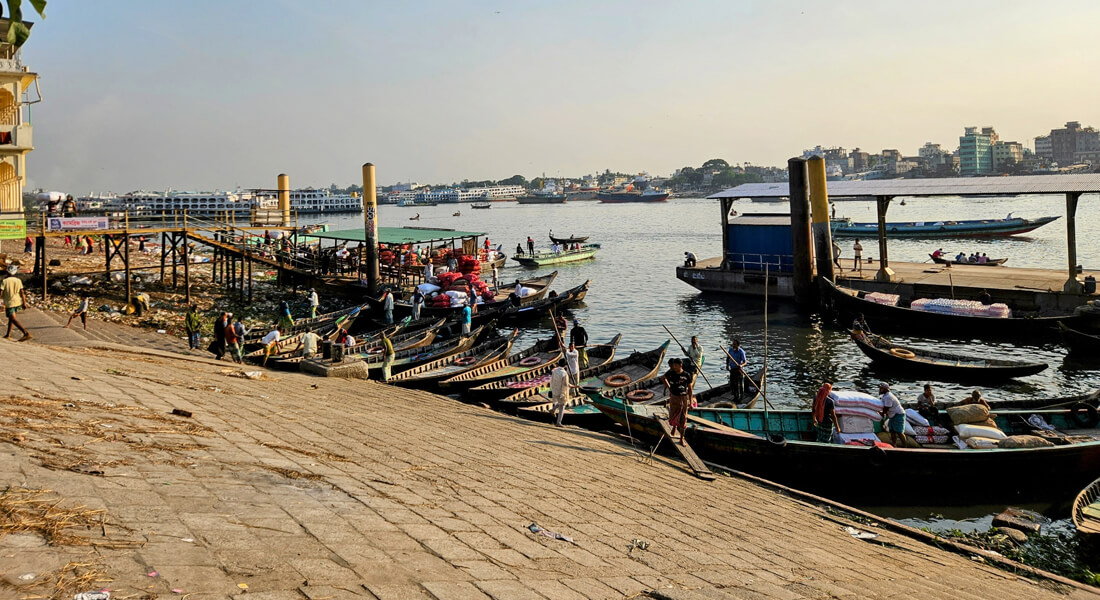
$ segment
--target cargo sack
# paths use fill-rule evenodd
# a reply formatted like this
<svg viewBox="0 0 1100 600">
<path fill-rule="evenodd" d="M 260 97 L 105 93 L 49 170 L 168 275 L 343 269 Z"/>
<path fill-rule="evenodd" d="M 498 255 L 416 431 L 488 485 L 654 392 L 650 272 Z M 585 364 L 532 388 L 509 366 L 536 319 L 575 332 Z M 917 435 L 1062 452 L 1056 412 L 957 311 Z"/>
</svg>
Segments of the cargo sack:
<svg viewBox="0 0 1100 600">
<path fill-rule="evenodd" d="M 1054 444 L 1047 440 L 1037 436 L 1025 435 L 1015 435 L 1007 437 L 999 443 L 1001 448 L 1006 448 L 1010 449 L 1017 448 L 1036 448 L 1053 446 Z"/>
<path fill-rule="evenodd" d="M 985 406 L 978 404 L 968 404 L 949 408 L 946 411 L 951 419 L 953 425 L 976 423 L 981 423 L 985 421 L 989 418 L 989 411 Z"/>
</svg>

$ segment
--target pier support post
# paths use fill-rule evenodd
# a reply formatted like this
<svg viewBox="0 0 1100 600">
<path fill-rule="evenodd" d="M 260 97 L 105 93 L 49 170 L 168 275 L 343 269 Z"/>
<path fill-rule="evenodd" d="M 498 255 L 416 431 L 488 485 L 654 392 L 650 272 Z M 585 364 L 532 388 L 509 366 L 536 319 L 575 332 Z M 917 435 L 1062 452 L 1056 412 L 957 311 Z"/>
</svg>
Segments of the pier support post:
<svg viewBox="0 0 1100 600">
<path fill-rule="evenodd" d="M 1076 213 L 1080 193 L 1072 192 L 1066 194 L 1067 253 L 1068 263 L 1068 278 L 1064 285 L 1063 291 L 1067 293 L 1081 294 L 1083 289 L 1082 283 L 1078 279 L 1076 243 Z"/>
<path fill-rule="evenodd" d="M 890 202 L 892 198 L 888 196 L 877 196 L 876 201 L 878 224 L 879 268 L 874 279 L 879 282 L 896 282 L 896 277 L 895 272 L 889 268 L 886 235 L 886 215 Z"/>
<path fill-rule="evenodd" d="M 131 278 L 129 232 L 127 231 L 123 236 L 123 253 L 124 271 L 126 282 L 126 297 L 128 304 L 132 296 L 132 280 Z"/>
<path fill-rule="evenodd" d="M 829 214 L 829 206 L 825 162 L 822 157 L 814 157 L 807 160 L 812 218 L 812 226 L 817 274 L 831 281 L 835 281 L 832 244 Z"/>
<path fill-rule="evenodd" d="M 278 204 L 281 215 L 282 225 L 287 226 L 290 222 L 290 208 L 289 185 L 289 179 L 287 174 L 280 174 L 277 176 L 278 196 Z"/>
<path fill-rule="evenodd" d="M 188 242 L 188 237 L 185 229 L 181 235 L 183 268 L 185 292 L 185 304 L 190 305 L 191 301 L 189 271 L 189 264 L 190 260 Z"/>
<path fill-rule="evenodd" d="M 812 250 L 811 243 L 810 190 L 808 184 L 808 169 L 806 161 L 800 158 L 793 158 L 788 161 L 789 175 L 789 190 L 791 213 L 791 235 L 793 259 L 793 289 L 796 300 L 803 307 L 810 306 L 814 297 L 812 284 L 813 280 Z"/>
<path fill-rule="evenodd" d="M 729 212 L 734 199 L 721 198 L 720 202 L 722 213 L 721 224 L 722 222 L 722 245 L 720 267 L 723 271 L 728 269 L 729 235 Z"/>
<path fill-rule="evenodd" d="M 365 237 L 368 293 L 373 296 L 378 296 L 380 277 L 378 242 L 377 203 L 375 176 L 375 166 L 371 163 L 365 163 L 362 168 L 363 186 L 364 219 Z"/>
</svg>

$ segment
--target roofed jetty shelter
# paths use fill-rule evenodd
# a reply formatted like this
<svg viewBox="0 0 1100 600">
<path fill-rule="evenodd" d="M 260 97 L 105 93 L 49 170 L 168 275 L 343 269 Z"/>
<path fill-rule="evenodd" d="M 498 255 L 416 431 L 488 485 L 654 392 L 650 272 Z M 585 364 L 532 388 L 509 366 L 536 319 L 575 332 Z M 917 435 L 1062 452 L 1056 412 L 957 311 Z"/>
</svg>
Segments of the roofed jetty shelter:
<svg viewBox="0 0 1100 600">
<path fill-rule="evenodd" d="M 812 190 L 814 182 L 803 179 L 804 187 L 800 192 L 795 182 L 745 184 L 708 196 L 720 202 L 724 256 L 699 261 L 696 267 L 677 267 L 677 275 L 681 280 L 702 290 L 758 295 L 767 287 L 781 295 L 796 297 L 792 283 L 801 265 L 809 271 L 813 266 L 813 250 L 801 257 L 793 233 L 810 231 L 810 196 L 820 193 L 826 200 L 839 198 L 876 201 L 877 223 L 878 259 L 873 279 L 858 282 L 858 288 L 868 290 L 908 284 L 891 269 L 888 250 L 886 216 L 892 200 L 899 197 L 917 198 L 943 196 L 975 197 L 1058 194 L 1065 197 L 1065 218 L 1067 238 L 1065 271 L 1061 274 L 1053 270 L 1000 268 L 1004 276 L 1010 271 L 1020 279 L 1033 278 L 1049 300 L 1061 303 L 1085 299 L 1082 268 L 1077 264 L 1076 215 L 1078 202 L 1085 194 L 1100 194 L 1100 174 L 1055 175 L 936 179 L 861 180 L 825 182 L 821 176 L 817 186 L 828 190 Z M 791 202 L 791 214 L 730 216 L 732 205 L 736 199 L 787 200 L 802 194 L 806 209 Z M 760 248 L 767 251 L 752 258 L 745 253 L 749 226 L 782 227 L 783 232 L 774 231 L 765 236 L 771 241 Z M 816 204 L 813 208 L 813 230 L 815 239 L 822 223 L 828 236 L 828 214 L 819 216 Z M 817 274 L 832 277 L 832 269 L 821 269 L 831 256 L 817 258 Z M 930 266 L 902 263 L 897 266 L 926 269 Z M 954 286 L 959 287 L 959 273 L 955 273 Z M 935 278 L 925 276 L 925 283 L 931 283 Z M 749 237 L 765 233 L 753 230 Z M 792 224 L 792 215 L 800 222 Z"/>
<path fill-rule="evenodd" d="M 407 227 L 378 227 L 378 241 L 380 253 L 380 269 L 384 282 L 401 287 L 420 282 L 423 272 L 423 265 L 428 256 L 432 256 L 434 264 L 444 264 L 446 254 L 482 256 L 483 251 L 478 240 L 487 233 L 446 229 Z M 304 240 L 316 240 L 323 252 L 326 248 L 331 252 L 343 246 L 352 254 L 350 263 L 361 264 L 365 259 L 366 231 L 362 228 L 309 233 L 299 237 Z M 353 271 L 358 277 L 358 268 Z"/>
</svg>

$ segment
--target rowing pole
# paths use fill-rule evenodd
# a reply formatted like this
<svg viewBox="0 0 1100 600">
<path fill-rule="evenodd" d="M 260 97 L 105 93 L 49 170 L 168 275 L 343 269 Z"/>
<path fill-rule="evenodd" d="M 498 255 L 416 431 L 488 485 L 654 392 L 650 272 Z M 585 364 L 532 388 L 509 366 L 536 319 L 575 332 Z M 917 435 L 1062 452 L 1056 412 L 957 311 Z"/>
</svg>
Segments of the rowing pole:
<svg viewBox="0 0 1100 600">
<path fill-rule="evenodd" d="M 679 346 L 684 354 L 695 367 L 696 372 L 702 375 L 709 387 L 713 390 L 714 387 L 701 369 L 701 365 L 695 363 L 694 359 L 690 356 L 684 346 L 680 343 L 676 337 L 663 323 L 662 326 Z"/>
</svg>

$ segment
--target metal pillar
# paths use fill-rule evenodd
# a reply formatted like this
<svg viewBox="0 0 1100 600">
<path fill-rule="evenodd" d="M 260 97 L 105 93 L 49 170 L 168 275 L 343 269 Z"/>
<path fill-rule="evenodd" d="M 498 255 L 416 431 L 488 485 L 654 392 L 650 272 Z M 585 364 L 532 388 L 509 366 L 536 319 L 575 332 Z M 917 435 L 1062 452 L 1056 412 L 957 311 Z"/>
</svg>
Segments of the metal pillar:
<svg viewBox="0 0 1100 600">
<path fill-rule="evenodd" d="M 728 269 L 728 255 L 729 241 L 728 237 L 729 231 L 729 211 L 734 199 L 721 198 L 720 202 L 722 213 L 722 245 L 720 266 L 722 270 Z"/>
<path fill-rule="evenodd" d="M 182 253 L 185 291 L 185 302 L 188 306 L 191 303 L 189 269 L 189 252 L 186 229 L 181 233 L 182 243 Z M 186 211 L 183 218 L 186 224 Z"/>
<path fill-rule="evenodd" d="M 1063 292 L 1079 294 L 1084 290 L 1081 282 L 1077 280 L 1078 272 L 1076 245 L 1076 212 L 1080 193 L 1072 192 L 1066 194 L 1067 236 L 1068 278 L 1064 285 Z"/>
<path fill-rule="evenodd" d="M 285 174 L 279 174 L 277 177 L 278 193 L 278 204 L 281 215 L 282 226 L 286 226 L 290 224 L 290 219 L 289 177 Z"/>
<path fill-rule="evenodd" d="M 42 236 L 37 237 L 36 252 L 36 258 L 40 255 L 38 264 L 40 269 L 40 273 L 42 285 L 42 296 L 45 301 L 48 297 L 48 264 L 46 248 L 46 238 Z"/>
<path fill-rule="evenodd" d="M 127 230 L 123 237 L 123 255 L 126 285 L 126 294 L 127 302 L 129 302 L 132 295 L 132 286 L 130 262 L 130 254 L 129 250 L 130 246 L 129 241 L 129 234 Z"/>
<path fill-rule="evenodd" d="M 380 278 L 378 240 L 377 201 L 374 164 L 367 163 L 362 166 L 363 184 L 364 224 L 365 228 L 366 261 L 368 292 L 373 296 L 378 295 Z"/>
<path fill-rule="evenodd" d="M 831 281 L 835 281 L 831 232 L 825 163 L 823 157 L 813 157 L 807 161 L 809 178 L 810 196 L 812 212 L 812 227 L 814 243 L 817 274 Z"/>
<path fill-rule="evenodd" d="M 876 281 L 883 282 L 896 282 L 896 277 L 894 271 L 888 267 L 888 261 L 886 231 L 886 215 L 890 202 L 892 198 L 888 196 L 877 196 L 876 200 L 878 223 L 878 242 L 880 258 L 879 261 L 879 267 L 875 277 Z"/>
<path fill-rule="evenodd" d="M 789 177 L 789 190 L 791 214 L 791 235 L 793 259 L 793 288 L 796 300 L 801 306 L 809 306 L 813 299 L 813 275 L 810 214 L 810 200 L 808 184 L 808 169 L 806 161 L 800 158 L 793 158 L 788 161 Z"/>
</svg>

